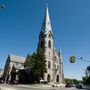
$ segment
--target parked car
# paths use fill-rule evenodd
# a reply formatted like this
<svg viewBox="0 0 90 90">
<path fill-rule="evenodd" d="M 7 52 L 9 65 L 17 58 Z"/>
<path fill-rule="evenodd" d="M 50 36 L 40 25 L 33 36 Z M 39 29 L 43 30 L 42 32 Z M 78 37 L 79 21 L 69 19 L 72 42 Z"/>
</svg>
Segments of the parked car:
<svg viewBox="0 0 90 90">
<path fill-rule="evenodd" d="M 68 83 L 67 83 L 65 87 L 72 87 L 72 84 Z"/>
<path fill-rule="evenodd" d="M 72 84 L 72 87 L 76 87 L 76 85 L 74 84 Z"/>
<path fill-rule="evenodd" d="M 83 85 L 82 83 L 78 83 L 76 86 L 76 88 L 81 89 L 82 89 Z"/>
</svg>

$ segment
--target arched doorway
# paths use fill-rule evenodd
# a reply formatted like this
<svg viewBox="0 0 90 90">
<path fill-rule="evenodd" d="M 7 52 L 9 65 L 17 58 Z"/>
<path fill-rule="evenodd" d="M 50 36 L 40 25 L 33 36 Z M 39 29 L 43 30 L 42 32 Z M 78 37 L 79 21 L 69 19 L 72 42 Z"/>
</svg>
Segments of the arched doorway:
<svg viewBox="0 0 90 90">
<path fill-rule="evenodd" d="M 56 82 L 59 82 L 59 75 L 57 75 L 56 80 Z"/>
<path fill-rule="evenodd" d="M 47 82 L 50 82 L 50 74 L 48 74 L 47 77 Z"/>
</svg>

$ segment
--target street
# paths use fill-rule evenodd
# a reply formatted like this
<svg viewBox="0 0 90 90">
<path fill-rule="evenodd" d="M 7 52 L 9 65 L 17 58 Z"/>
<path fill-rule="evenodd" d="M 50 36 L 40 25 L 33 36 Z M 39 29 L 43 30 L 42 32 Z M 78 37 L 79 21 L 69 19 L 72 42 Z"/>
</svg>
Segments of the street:
<svg viewBox="0 0 90 90">
<path fill-rule="evenodd" d="M 77 89 L 74 87 L 70 88 L 58 87 L 39 87 L 41 86 L 37 87 L 35 85 L 35 88 L 33 84 L 33 86 L 31 85 L 27 86 L 29 87 L 25 86 L 27 87 L 24 86 L 12 85 L 0 84 L 0 90 L 86 90 L 84 89 Z"/>
</svg>

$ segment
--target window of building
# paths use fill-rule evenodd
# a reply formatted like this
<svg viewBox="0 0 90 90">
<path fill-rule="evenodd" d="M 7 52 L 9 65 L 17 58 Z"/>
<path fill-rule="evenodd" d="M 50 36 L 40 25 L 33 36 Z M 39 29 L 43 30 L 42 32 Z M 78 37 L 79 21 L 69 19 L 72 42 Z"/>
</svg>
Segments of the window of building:
<svg viewBox="0 0 90 90">
<path fill-rule="evenodd" d="M 48 43 L 48 47 L 51 48 L 51 41 L 49 39 Z"/>
<path fill-rule="evenodd" d="M 51 68 L 51 64 L 49 60 L 48 63 L 48 68 Z"/>
<path fill-rule="evenodd" d="M 48 74 L 47 77 L 47 82 L 50 82 L 50 74 Z"/>
<path fill-rule="evenodd" d="M 49 55 L 50 57 L 50 53 L 49 51 Z"/>
<path fill-rule="evenodd" d="M 51 38 L 51 34 L 49 34 L 49 38 Z"/>
<path fill-rule="evenodd" d="M 43 48 L 44 48 L 44 42 L 42 40 L 41 43 L 40 47 Z"/>
<path fill-rule="evenodd" d="M 59 75 L 57 75 L 56 80 L 56 82 L 59 82 Z"/>
</svg>

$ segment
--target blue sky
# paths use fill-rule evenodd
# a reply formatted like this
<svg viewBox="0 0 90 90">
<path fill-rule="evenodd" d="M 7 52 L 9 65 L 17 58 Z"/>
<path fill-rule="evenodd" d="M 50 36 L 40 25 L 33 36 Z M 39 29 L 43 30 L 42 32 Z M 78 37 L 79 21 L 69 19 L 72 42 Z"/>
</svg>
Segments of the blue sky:
<svg viewBox="0 0 90 90">
<path fill-rule="evenodd" d="M 80 79 L 84 76 L 84 70 L 90 63 L 78 60 L 78 59 L 76 61 L 74 64 L 69 63 L 69 61 L 68 59 L 70 55 L 75 55 L 77 58 L 81 57 L 83 57 L 88 60 L 90 60 L 90 16 L 90 0 L 0 0 L 0 4 L 5 4 L 6 8 L 0 11 L 0 68 L 4 68 L 5 62 L 7 57 L 9 53 L 26 57 L 26 56 L 28 53 L 32 54 L 37 48 L 38 38 L 39 32 L 40 32 L 44 16 L 45 8 L 45 7 L 48 2 L 48 6 L 51 20 L 53 35 L 54 33 L 54 40 L 56 49 L 62 48 L 62 52 L 64 67 L 64 71 L 65 77 Z"/>
</svg>

